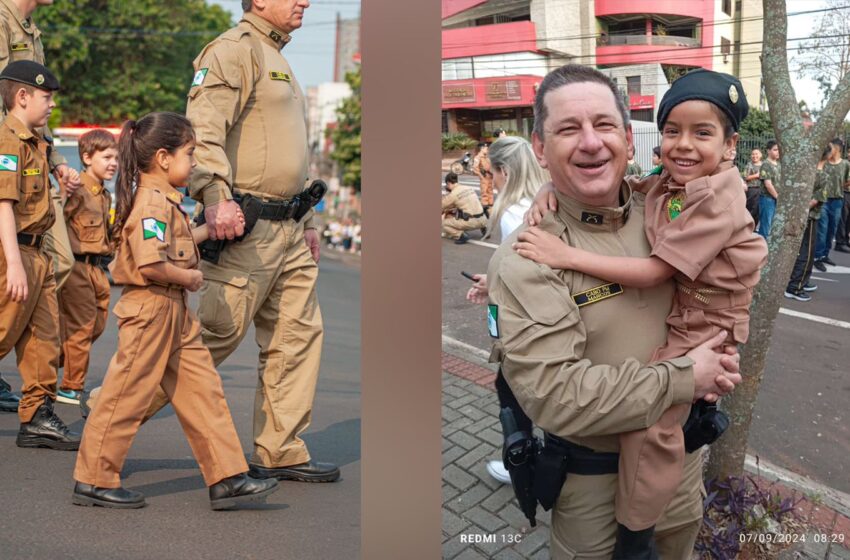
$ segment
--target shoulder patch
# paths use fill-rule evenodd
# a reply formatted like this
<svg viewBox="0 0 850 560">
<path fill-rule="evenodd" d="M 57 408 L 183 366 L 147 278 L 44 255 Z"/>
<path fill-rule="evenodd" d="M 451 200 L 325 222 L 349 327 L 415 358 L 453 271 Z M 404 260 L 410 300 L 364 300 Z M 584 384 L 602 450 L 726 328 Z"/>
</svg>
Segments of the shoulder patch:
<svg viewBox="0 0 850 560">
<path fill-rule="evenodd" d="M 17 171 L 18 167 L 18 156 L 10 154 L 0 154 L 0 171 L 9 171 L 13 172 Z"/>
<path fill-rule="evenodd" d="M 291 77 L 288 73 L 276 71 L 269 71 L 269 75 L 272 80 L 276 80 L 289 82 L 291 81 Z"/>
<path fill-rule="evenodd" d="M 498 325 L 498 305 L 492 304 L 488 304 L 488 327 L 489 333 L 492 338 L 498 338 L 500 337 Z"/>
<path fill-rule="evenodd" d="M 195 74 L 192 83 L 192 87 L 199 86 L 202 84 L 205 78 L 209 68 L 200 68 Z"/>
<path fill-rule="evenodd" d="M 156 219 L 151 217 L 142 219 L 143 231 L 143 239 L 145 240 L 155 238 L 164 243 L 165 238 L 166 224 Z"/>
</svg>

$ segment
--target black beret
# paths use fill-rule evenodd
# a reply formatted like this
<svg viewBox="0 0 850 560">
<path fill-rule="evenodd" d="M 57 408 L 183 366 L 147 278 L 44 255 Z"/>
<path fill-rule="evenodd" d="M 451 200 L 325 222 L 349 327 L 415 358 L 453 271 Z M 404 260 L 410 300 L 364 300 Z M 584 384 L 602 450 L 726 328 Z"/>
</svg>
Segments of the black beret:
<svg viewBox="0 0 850 560">
<path fill-rule="evenodd" d="M 60 87 L 58 79 L 44 66 L 35 62 L 26 60 L 9 63 L 0 73 L 0 80 L 6 79 L 33 86 L 36 88 L 48 91 L 56 91 Z"/>
<path fill-rule="evenodd" d="M 732 75 L 701 69 L 697 69 L 675 80 L 660 102 L 657 115 L 657 122 L 660 131 L 666 121 L 672 109 L 680 103 L 691 100 L 703 100 L 714 104 L 726 114 L 735 131 L 739 130 L 740 123 L 744 120 L 748 113 L 749 107 L 740 81 Z"/>
</svg>

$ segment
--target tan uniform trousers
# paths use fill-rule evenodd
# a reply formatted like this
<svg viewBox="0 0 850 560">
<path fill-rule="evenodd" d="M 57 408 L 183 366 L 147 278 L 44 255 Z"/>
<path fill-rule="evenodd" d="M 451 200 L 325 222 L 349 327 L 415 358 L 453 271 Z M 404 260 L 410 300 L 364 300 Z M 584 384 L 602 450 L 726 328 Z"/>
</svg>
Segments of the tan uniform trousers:
<svg viewBox="0 0 850 560">
<path fill-rule="evenodd" d="M 93 343 L 103 332 L 108 314 L 110 294 L 110 284 L 104 271 L 98 266 L 82 262 L 75 261 L 65 285 L 59 293 L 59 305 L 61 313 L 60 329 L 64 359 L 64 373 L 60 388 L 72 390 L 82 390 L 89 364 L 90 351 Z"/>
<path fill-rule="evenodd" d="M 27 277 L 28 297 L 23 303 L 13 302 L 6 293 L 7 267 L 4 251 L 0 247 L 0 358 L 4 357 L 14 348 L 16 352 L 17 364 L 22 380 L 22 396 L 18 411 L 21 423 L 29 422 L 46 397 L 55 399 L 59 350 L 58 306 L 55 291 L 53 264 L 48 256 L 34 247 L 20 246 L 22 262 Z"/>
<path fill-rule="evenodd" d="M 54 206 L 55 221 L 53 225 L 44 235 L 43 250 L 52 257 L 55 269 L 55 280 L 57 292 L 63 287 L 69 276 L 75 262 L 69 239 L 61 201 L 61 196 L 55 189 L 50 188 L 51 196 Z"/>
<path fill-rule="evenodd" d="M 488 175 L 480 180 L 480 196 L 481 204 L 486 207 L 494 205 L 494 195 L 492 175 Z"/>
<path fill-rule="evenodd" d="M 322 318 L 315 290 L 318 267 L 304 241 L 302 225 L 289 220 L 283 222 L 260 220 L 245 241 L 227 245 L 217 265 L 202 261 L 205 282 L 200 292 L 199 316 L 203 327 L 203 342 L 208 347 L 216 365 L 221 364 L 239 345 L 253 320 L 256 340 L 260 350 L 258 372 L 259 378 L 255 397 L 253 431 L 255 444 L 251 462 L 266 467 L 288 466 L 310 461 L 310 455 L 300 435 L 309 425 L 320 363 L 323 335 Z M 145 422 L 168 403 L 168 396 L 159 390 L 144 417 Z M 101 398 L 93 392 L 89 405 Z"/>
<path fill-rule="evenodd" d="M 442 221 L 442 230 L 446 236 L 455 239 L 459 238 L 463 232 L 484 228 L 487 226 L 487 220 L 486 216 L 480 216 L 482 217 L 465 220 L 452 217 L 444 218 Z"/>
<path fill-rule="evenodd" d="M 617 529 L 614 500 L 618 485 L 618 475 L 587 475 L 568 474 L 560 496 L 552 512 L 550 550 L 552 560 L 610 560 L 615 545 Z M 684 475 L 686 483 L 681 486 L 656 527 L 655 536 L 660 558 L 664 560 L 687 560 L 691 557 L 702 520 L 703 487 L 702 478 L 703 451 L 688 454 L 685 464 Z"/>
<path fill-rule="evenodd" d="M 656 424 L 646 429 L 620 434 L 620 487 L 617 494 L 617 520 L 635 532 L 654 525 L 681 482 L 683 464 L 686 456 L 682 426 L 690 409 L 689 405 L 674 405 L 663 414 Z M 699 308 L 695 308 L 692 296 L 677 290 L 672 311 L 667 319 L 668 337 L 665 346 L 657 349 L 651 359 L 652 363 L 684 355 L 722 330 L 728 331 L 727 344 L 735 345 L 746 342 L 748 335 L 748 308 L 752 295 L 748 290 L 725 295 L 712 295 L 709 304 L 701 303 Z"/>
<path fill-rule="evenodd" d="M 126 456 L 155 392 L 161 385 L 171 401 L 207 485 L 212 485 L 227 477 L 246 472 L 247 467 L 220 381 L 208 351 L 202 342 L 200 324 L 187 305 L 183 289 L 156 286 L 136 287 L 127 286 L 114 309 L 119 325 L 118 349 L 112 359 L 97 403 L 86 423 L 74 473 L 74 480 L 99 487 L 120 488 L 120 475 Z"/>
</svg>

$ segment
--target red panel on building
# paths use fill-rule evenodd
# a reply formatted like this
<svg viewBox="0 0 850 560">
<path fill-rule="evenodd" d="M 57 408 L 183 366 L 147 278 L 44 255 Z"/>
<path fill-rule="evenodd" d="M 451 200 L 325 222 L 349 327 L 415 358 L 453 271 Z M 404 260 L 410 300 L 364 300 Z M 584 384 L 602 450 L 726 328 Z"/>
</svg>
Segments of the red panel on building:
<svg viewBox="0 0 850 560">
<path fill-rule="evenodd" d="M 447 59 L 537 50 L 536 31 L 535 24 L 529 21 L 516 22 L 465 28 L 442 30 L 442 58 Z"/>
<path fill-rule="evenodd" d="M 487 1 L 485 0 L 442 0 L 441 13 L 442 20 L 454 15 L 460 13 L 478 5 L 483 4 Z"/>
<path fill-rule="evenodd" d="M 629 94 L 629 110 L 635 110 L 652 109 L 654 106 L 654 95 L 643 95 Z"/>
<path fill-rule="evenodd" d="M 594 7 L 596 17 L 625 14 L 662 14 L 688 16 L 713 22 L 713 17 L 715 5 L 715 0 L 595 0 Z"/>
<path fill-rule="evenodd" d="M 447 81 L 442 83 L 443 90 L 442 109 L 471 108 L 488 108 L 522 106 L 528 106 L 533 105 L 537 87 L 542 80 L 540 76 L 514 76 L 510 78 L 486 78 L 470 80 Z"/>
<path fill-rule="evenodd" d="M 597 64 L 601 66 L 616 65 L 624 65 L 648 63 L 656 63 L 687 66 L 702 67 L 708 69 L 713 69 L 713 55 L 715 50 L 711 47 L 675 47 L 659 45 L 621 45 L 616 46 L 601 46 L 596 48 Z"/>
</svg>

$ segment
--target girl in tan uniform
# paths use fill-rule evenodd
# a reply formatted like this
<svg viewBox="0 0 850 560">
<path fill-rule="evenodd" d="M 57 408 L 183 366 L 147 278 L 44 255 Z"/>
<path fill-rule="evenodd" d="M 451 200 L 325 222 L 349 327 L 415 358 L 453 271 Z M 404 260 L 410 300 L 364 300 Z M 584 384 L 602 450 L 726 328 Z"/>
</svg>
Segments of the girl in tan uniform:
<svg viewBox="0 0 850 560">
<path fill-rule="evenodd" d="M 88 419 L 76 464 L 73 504 L 133 509 L 145 506 L 143 494 L 121 488 L 120 473 L 129 448 L 157 388 L 162 385 L 174 408 L 209 488 L 212 509 L 227 509 L 249 501 L 261 500 L 278 488 L 276 479 L 258 480 L 247 475 L 248 468 L 224 396 L 222 386 L 208 349 L 202 344 L 200 322 L 187 306 L 187 291 L 197 291 L 203 283 L 202 273 L 197 269 L 199 258 L 196 243 L 204 239 L 206 228 L 190 230 L 189 219 L 180 206 L 183 195 L 175 189 L 186 186 L 193 167 L 194 134 L 189 120 L 175 113 L 152 113 L 138 120 L 126 122 L 119 141 L 120 176 L 116 188 L 117 207 L 113 231 L 116 239 L 116 256 L 109 268 L 116 283 L 126 286 L 114 309 L 119 325 L 118 349 L 111 362 L 96 406 Z"/>
<path fill-rule="evenodd" d="M 81 176 L 83 186 L 70 195 L 64 207 L 64 213 L 68 227 L 68 234 L 75 261 L 67 281 L 59 292 L 60 330 L 64 360 L 64 375 L 56 397 L 58 402 L 79 405 L 87 371 L 92 343 L 103 333 L 109 308 L 110 288 L 108 279 L 101 265 L 112 253 L 109 226 L 111 195 L 102 183 L 112 179 L 117 168 L 117 144 L 113 135 L 104 129 L 95 129 L 81 136 L 79 140 L 79 154 L 85 168 Z"/>
<path fill-rule="evenodd" d="M 746 343 L 749 329 L 749 306 L 767 256 L 766 242 L 753 232 L 754 222 L 746 208 L 746 198 L 737 169 L 732 165 L 740 123 L 749 111 L 740 81 L 729 75 L 699 69 L 676 80 L 659 105 L 658 122 L 662 136 L 661 157 L 663 165 L 641 180 L 630 181 L 632 188 L 646 194 L 646 235 L 653 249 L 650 258 L 606 257 L 571 247 L 536 227 L 520 234 L 515 249 L 523 256 L 553 268 L 573 270 L 635 288 L 650 287 L 674 276 L 677 288 L 672 311 L 667 319 L 668 333 L 667 344 L 654 352 L 652 362 L 680 356 L 725 331 L 727 346 Z M 620 434 L 620 457 L 616 514 L 620 527 L 615 555 L 652 549 L 653 528 L 681 482 L 685 451 L 682 424 L 690 407 L 678 404 L 668 409 L 657 423 L 648 429 Z M 538 212 L 543 211 L 552 186 L 544 186 L 534 200 Z"/>
</svg>

